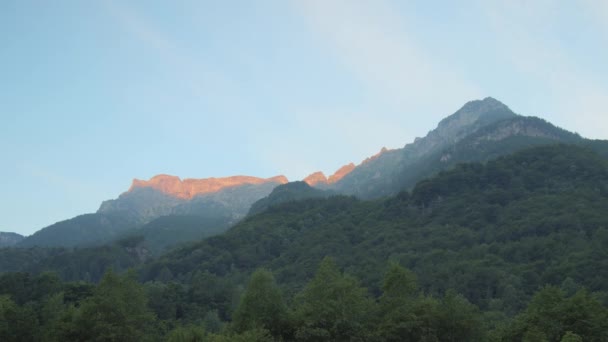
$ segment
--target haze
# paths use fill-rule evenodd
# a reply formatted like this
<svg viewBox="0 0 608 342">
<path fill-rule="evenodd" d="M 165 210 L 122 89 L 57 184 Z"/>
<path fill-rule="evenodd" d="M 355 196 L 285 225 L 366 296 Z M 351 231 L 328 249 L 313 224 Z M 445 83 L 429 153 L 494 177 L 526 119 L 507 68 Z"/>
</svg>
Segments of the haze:
<svg viewBox="0 0 608 342">
<path fill-rule="evenodd" d="M 103 200 L 117 197 L 135 178 L 146 179 L 160 173 L 196 178 L 244 175 L 267 177 L 283 174 L 293 181 L 319 170 L 329 174 L 350 161 L 357 163 L 384 147 L 400 147 L 425 133 L 469 100 L 493 96 L 523 115 L 536 115 L 589 138 L 608 138 L 608 6 L 603 1 L 462 1 L 457 3 L 445 1 L 182 1 L 42 1 L 8 0 L 0 2 L 0 140 L 2 192 L 0 198 L 0 230 L 29 234 L 56 221 L 96 210 Z"/>
</svg>

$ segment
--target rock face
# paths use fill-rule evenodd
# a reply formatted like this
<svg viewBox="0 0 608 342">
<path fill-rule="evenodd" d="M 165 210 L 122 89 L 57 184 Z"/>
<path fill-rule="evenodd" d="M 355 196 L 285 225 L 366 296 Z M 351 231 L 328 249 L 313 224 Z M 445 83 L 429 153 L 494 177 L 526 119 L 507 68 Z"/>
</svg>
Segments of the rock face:
<svg viewBox="0 0 608 342">
<path fill-rule="evenodd" d="M 305 178 L 304 179 L 303 181 L 309 185 L 312 186 L 324 185 L 328 182 L 327 178 L 323 172 L 315 172 Z"/>
<path fill-rule="evenodd" d="M 303 181 L 309 185 L 321 188 L 325 188 L 332 184 L 337 182 L 357 167 L 352 163 L 348 163 L 350 164 L 345 165 L 340 168 L 333 174 L 328 178 L 324 174 L 323 172 L 316 172 L 306 177 Z"/>
<path fill-rule="evenodd" d="M 339 169 L 332 175 L 328 178 L 328 183 L 331 184 L 338 182 L 340 180 L 355 169 L 355 165 L 352 163 L 348 163 L 350 164 L 345 165 Z"/>
<path fill-rule="evenodd" d="M 246 176 L 238 176 L 222 178 L 192 179 L 186 179 L 182 181 L 179 177 L 167 175 L 159 175 L 145 181 L 135 179 L 130 189 L 114 200 L 103 201 L 97 213 L 125 211 L 136 214 L 140 218 L 142 223 L 146 223 L 158 217 L 168 215 L 207 215 L 211 214 L 208 209 L 213 207 L 216 212 L 221 208 L 221 212 L 230 211 L 230 215 L 235 221 L 245 216 L 250 205 L 269 194 L 273 188 L 288 181 L 284 176 L 278 176 L 266 179 Z"/>
<path fill-rule="evenodd" d="M 38 246 L 86 246 L 99 245 L 138 231 L 157 218 L 171 215 L 175 217 L 168 226 L 173 226 L 173 235 L 166 241 L 176 243 L 198 238 L 210 230 L 216 233 L 224 230 L 245 216 L 253 203 L 269 194 L 278 185 L 287 183 L 287 179 L 283 176 L 272 177 L 267 179 L 243 176 L 202 179 L 188 179 L 182 180 L 178 177 L 166 175 L 158 175 L 148 181 L 134 180 L 131 188 L 116 199 L 104 201 L 96 213 L 83 215 L 57 223 L 42 229 L 19 243 L 21 247 Z M 196 222 L 196 228 L 191 224 L 182 226 L 184 216 L 196 216 L 190 222 Z M 154 239 L 154 231 L 141 231 L 148 238 Z M 157 224 L 154 228 L 158 231 L 163 229 Z"/>
<path fill-rule="evenodd" d="M 377 154 L 367 159 L 334 183 L 328 183 L 327 188 L 343 194 L 353 195 L 363 198 L 375 198 L 394 194 L 412 187 L 419 181 L 460 162 L 481 161 L 511 153 L 523 148 L 544 144 L 559 142 L 575 142 L 582 139 L 576 135 L 558 128 L 537 118 L 519 116 L 511 111 L 507 106 L 489 97 L 484 99 L 468 102 L 458 111 L 442 120 L 435 129 L 431 131 L 423 138 L 416 138 L 414 142 L 406 145 L 402 149 L 388 150 L 384 148 Z"/>
<path fill-rule="evenodd" d="M 226 188 L 240 186 L 248 184 L 256 184 L 273 183 L 284 184 L 288 182 L 285 176 L 278 176 L 266 179 L 248 176 L 236 176 L 221 178 L 191 179 L 185 179 L 182 181 L 179 177 L 175 176 L 161 174 L 153 177 L 149 181 L 134 179 L 131 187 L 128 192 L 131 192 L 139 188 L 151 188 L 159 191 L 167 195 L 182 199 L 191 199 L 196 196 L 218 192 Z"/>
<path fill-rule="evenodd" d="M 0 248 L 3 247 L 8 247 L 13 246 L 20 242 L 25 237 L 21 235 L 16 233 L 10 232 L 0 232 Z"/>
</svg>

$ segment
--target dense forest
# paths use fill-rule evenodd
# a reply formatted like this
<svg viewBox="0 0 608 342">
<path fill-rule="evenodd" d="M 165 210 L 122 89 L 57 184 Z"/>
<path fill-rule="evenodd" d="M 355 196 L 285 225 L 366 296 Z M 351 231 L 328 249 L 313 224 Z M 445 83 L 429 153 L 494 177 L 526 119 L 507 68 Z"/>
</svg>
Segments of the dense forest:
<svg viewBox="0 0 608 342">
<path fill-rule="evenodd" d="M 273 205 L 239 223 L 226 232 L 173 250 L 157 258 L 141 258 L 145 242 L 135 236 L 110 246 L 67 250 L 1 249 L 3 259 L 11 257 L 14 272 L 0 275 L 0 341 L 139 341 L 152 340 L 183 341 L 608 341 L 608 211 L 608 160 L 589 148 L 563 145 L 534 148 L 484 163 L 463 164 L 418 183 L 413 189 L 388 198 L 367 201 L 341 196 L 311 198 Z M 83 269 L 98 263 L 100 267 L 86 277 Z M 21 259 L 32 259 L 24 269 L 19 267 Z"/>
<path fill-rule="evenodd" d="M 450 289 L 442 296 L 429 295 L 420 289 L 415 274 L 395 263 L 388 264 L 384 273 L 380 294 L 374 297 L 355 277 L 341 272 L 331 258 L 324 258 L 313 278 L 294 297 L 286 298 L 269 270 L 256 269 L 239 298 L 233 298 L 231 322 L 224 322 L 216 311 L 202 312 L 200 307 L 185 298 L 193 295 L 212 303 L 221 286 L 186 290 L 175 283 L 162 284 L 151 282 L 141 285 L 132 271 L 119 276 L 109 269 L 98 285 L 82 282 L 63 283 L 56 275 L 47 273 L 35 277 L 22 273 L 11 273 L 0 277 L 0 333 L 0 340 L 5 341 L 266 341 L 536 341 L 606 341 L 608 329 L 608 310 L 595 296 L 584 289 L 576 289 L 572 286 L 544 286 L 537 291 L 524 309 L 513 317 L 505 318 L 498 312 L 482 311 L 463 296 Z M 190 312 L 190 319 L 185 319 L 185 312 Z"/>
</svg>

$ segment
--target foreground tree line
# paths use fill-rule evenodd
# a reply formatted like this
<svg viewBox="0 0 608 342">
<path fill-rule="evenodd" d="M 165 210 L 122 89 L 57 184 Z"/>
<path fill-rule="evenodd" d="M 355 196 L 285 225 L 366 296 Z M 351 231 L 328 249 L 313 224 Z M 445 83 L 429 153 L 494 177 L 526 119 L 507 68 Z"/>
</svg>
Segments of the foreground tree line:
<svg viewBox="0 0 608 342">
<path fill-rule="evenodd" d="M 229 321 L 224 322 L 217 316 L 206 314 L 193 320 L 164 319 L 167 310 L 176 310 L 170 305 L 160 306 L 150 289 L 153 284 L 139 284 L 133 271 L 120 275 L 109 270 L 97 286 L 87 283 L 64 283 L 51 273 L 33 277 L 26 274 L 6 274 L 0 278 L 0 341 L 203 341 L 488 341 L 608 341 L 608 310 L 594 296 L 583 289 L 568 294 L 568 289 L 546 286 L 537 292 L 524 311 L 511 318 L 502 317 L 495 312 L 484 312 L 460 295 L 451 290 L 438 298 L 422 293 L 412 272 L 394 263 L 390 264 L 384 276 L 381 295 L 374 296 L 353 277 L 340 271 L 331 258 L 324 258 L 313 279 L 295 296 L 286 301 L 270 270 L 260 269 L 254 272 L 241 296 L 237 299 Z M 170 304 L 172 298 L 165 298 L 165 303 Z"/>
</svg>

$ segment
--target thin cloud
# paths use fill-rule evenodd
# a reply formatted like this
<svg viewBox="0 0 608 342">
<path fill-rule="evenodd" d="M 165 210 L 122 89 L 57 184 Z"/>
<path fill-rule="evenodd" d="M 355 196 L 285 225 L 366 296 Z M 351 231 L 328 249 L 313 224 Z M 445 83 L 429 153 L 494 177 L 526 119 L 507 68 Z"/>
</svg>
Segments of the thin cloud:
<svg viewBox="0 0 608 342">
<path fill-rule="evenodd" d="M 297 8 L 311 26 L 323 38 L 340 61 L 356 75 L 376 96 L 395 108 L 404 111 L 415 111 L 425 108 L 433 108 L 439 93 L 442 98 L 442 102 L 450 107 L 454 107 L 469 99 L 477 97 L 480 93 L 476 86 L 457 73 L 452 66 L 442 65 L 429 56 L 408 34 L 401 23 L 405 18 L 396 14 L 396 10 L 386 1 L 309 0 L 297 2 Z"/>
<path fill-rule="evenodd" d="M 497 48 L 501 49 L 516 72 L 522 74 L 523 79 L 538 85 L 542 90 L 551 93 L 552 111 L 546 118 L 555 120 L 557 124 L 576 131 L 587 137 L 594 138 L 604 137 L 608 128 L 608 116 L 605 105 L 608 101 L 608 87 L 604 84 L 598 83 L 592 76 L 593 72 L 577 62 L 556 36 L 556 28 L 559 24 L 559 4 L 551 1 L 530 2 L 526 1 L 481 1 L 479 3 L 498 41 Z"/>
<path fill-rule="evenodd" d="M 187 86 L 194 95 L 212 99 L 218 106 L 227 107 L 233 102 L 235 83 L 224 74 L 208 66 L 201 56 L 193 57 L 175 44 L 173 40 L 158 27 L 145 18 L 143 14 L 124 4 L 109 0 L 103 2 L 104 7 L 114 20 L 119 23 L 124 30 L 157 53 L 178 81 L 176 84 Z"/>
</svg>

